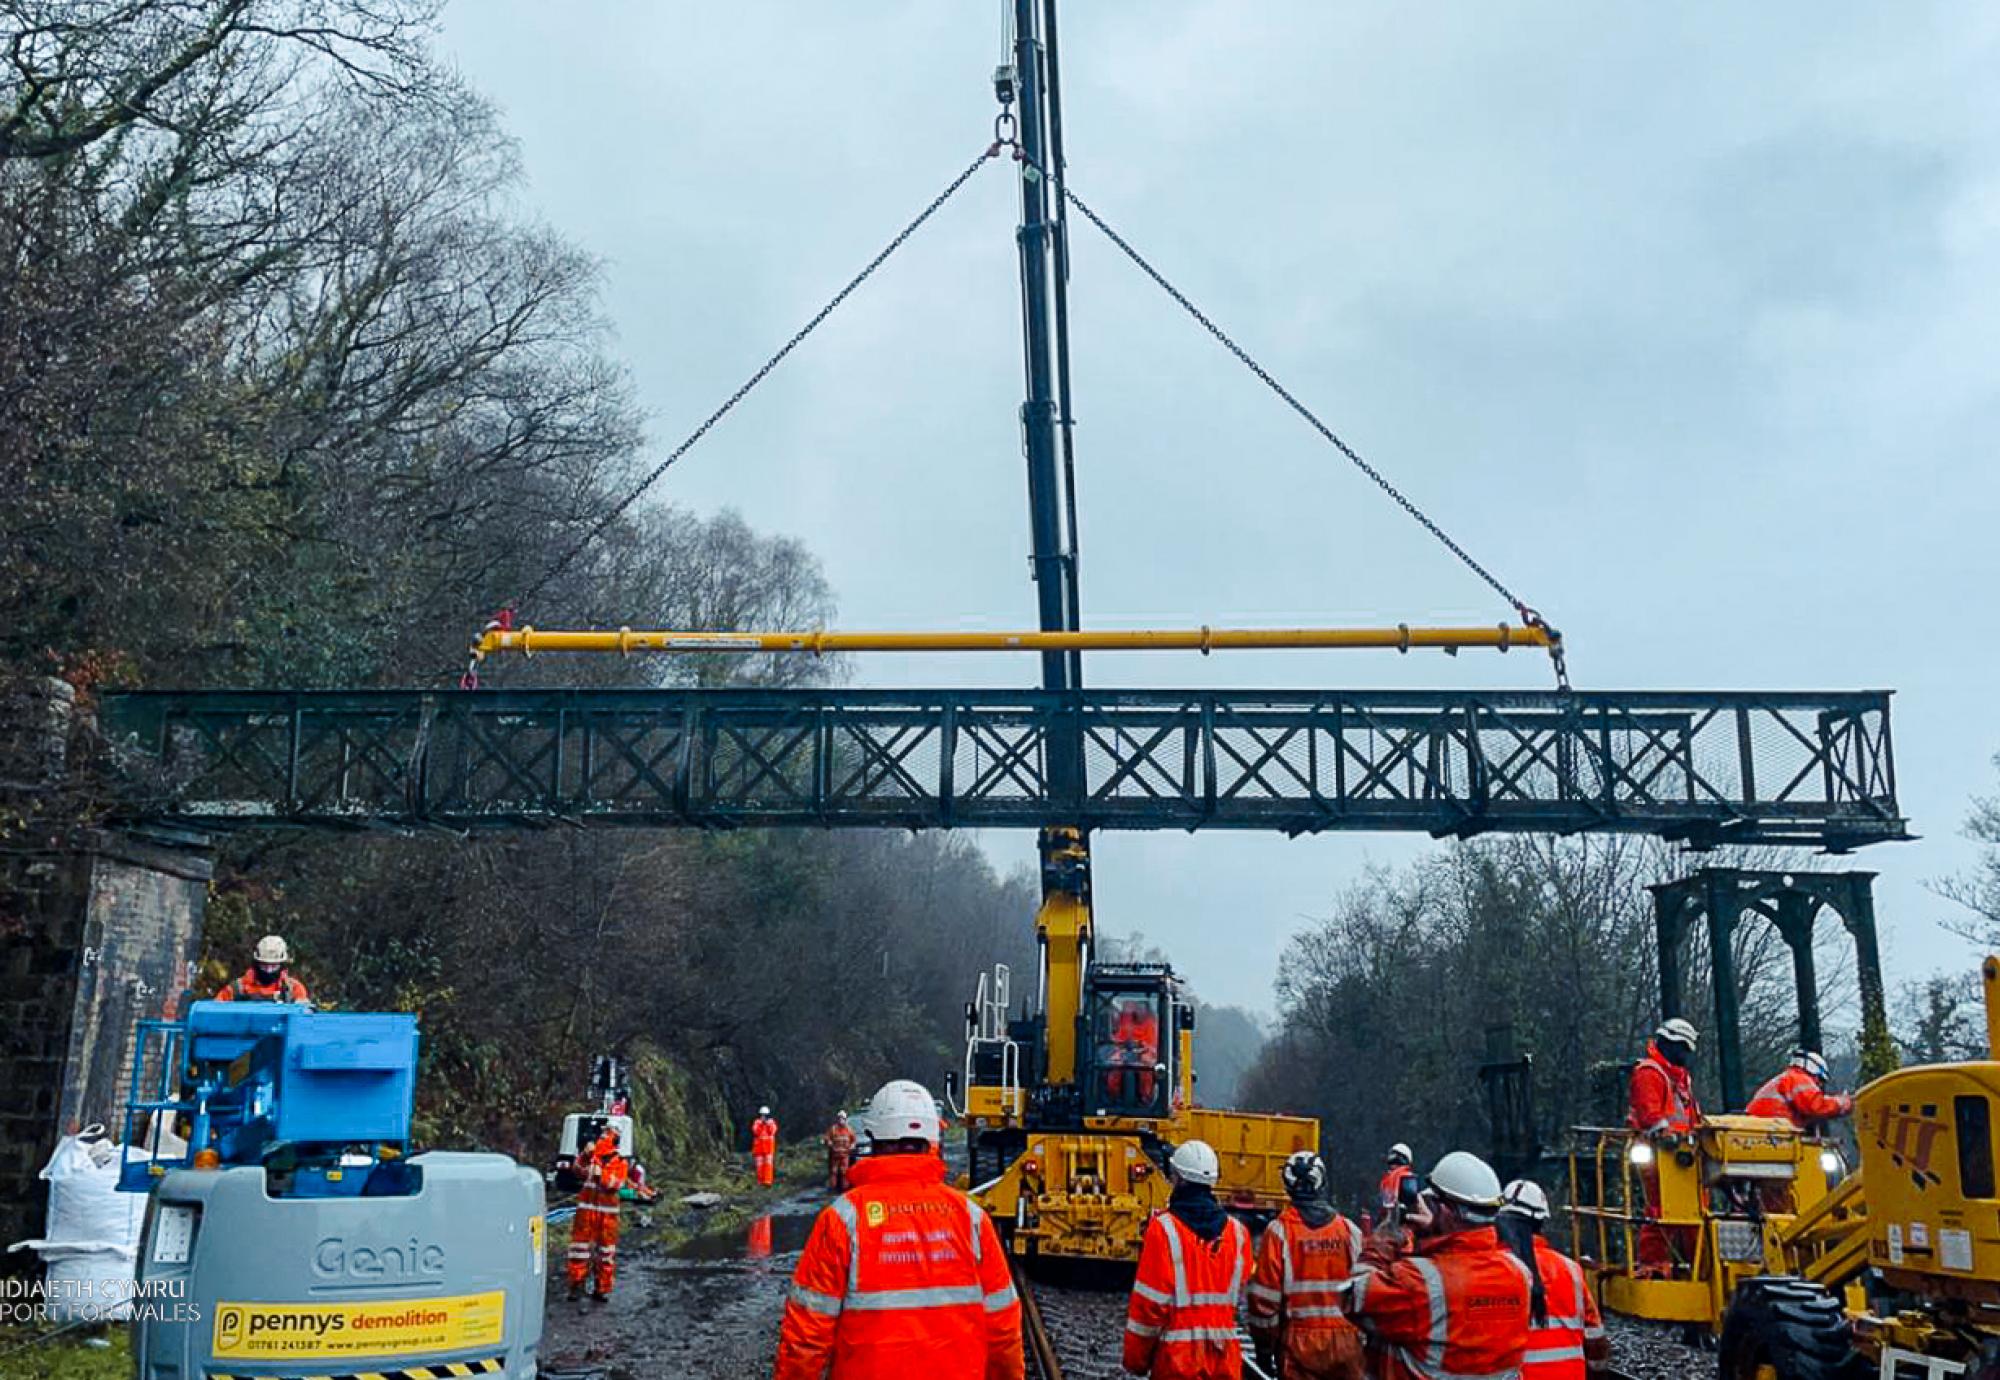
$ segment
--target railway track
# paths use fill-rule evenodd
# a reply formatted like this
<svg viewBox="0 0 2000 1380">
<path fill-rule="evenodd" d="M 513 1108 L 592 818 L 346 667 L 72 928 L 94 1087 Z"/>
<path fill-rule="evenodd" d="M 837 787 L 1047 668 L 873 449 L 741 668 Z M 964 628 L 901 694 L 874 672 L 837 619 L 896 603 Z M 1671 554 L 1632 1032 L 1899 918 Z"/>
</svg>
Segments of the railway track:
<svg viewBox="0 0 2000 1380">
<path fill-rule="evenodd" d="M 1037 1286 L 1016 1261 L 1013 1280 L 1022 1305 L 1023 1335 L 1027 1374 L 1034 1380 L 1110 1380 L 1124 1375 L 1119 1357 L 1126 1298 L 1121 1293 L 1067 1289 L 1053 1285 Z M 1649 1330 L 1616 1337 L 1620 1364 L 1593 1373 L 1597 1380 L 1685 1380 L 1714 1374 L 1714 1358 L 1680 1347 L 1677 1341 Z M 1255 1367 L 1249 1336 L 1241 1336 L 1245 1380 L 1273 1380 Z"/>
<path fill-rule="evenodd" d="M 1063 1380 L 1063 1372 L 1059 1358 L 1049 1337 L 1036 1292 L 1021 1263 L 1017 1259 L 1012 1266 L 1015 1289 L 1021 1302 L 1024 1349 L 1028 1372 L 1036 1380 Z"/>
</svg>

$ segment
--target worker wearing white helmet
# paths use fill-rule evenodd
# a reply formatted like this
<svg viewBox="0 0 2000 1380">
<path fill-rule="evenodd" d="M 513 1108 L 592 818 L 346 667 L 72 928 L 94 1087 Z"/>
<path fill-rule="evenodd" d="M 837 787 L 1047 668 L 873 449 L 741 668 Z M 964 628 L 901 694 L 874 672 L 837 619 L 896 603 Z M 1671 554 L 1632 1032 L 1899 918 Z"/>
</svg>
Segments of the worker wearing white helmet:
<svg viewBox="0 0 2000 1380">
<path fill-rule="evenodd" d="M 756 1182 L 762 1186 L 772 1186 L 775 1178 L 775 1159 L 779 1129 L 768 1105 L 761 1105 L 751 1127 L 751 1145 L 753 1166 Z"/>
<path fill-rule="evenodd" d="M 304 983 L 289 973 L 288 966 L 292 958 L 289 948 L 282 936 L 271 934 L 261 938 L 254 948 L 250 967 L 215 994 L 215 1000 L 308 1003 L 310 998 Z"/>
<path fill-rule="evenodd" d="M 1408 1185 L 1414 1185 L 1413 1152 L 1407 1144 L 1399 1142 L 1390 1147 L 1384 1158 L 1385 1170 L 1378 1187 L 1378 1204 L 1386 1214 L 1394 1214 L 1398 1208 L 1409 1206 L 1403 1201 Z"/>
<path fill-rule="evenodd" d="M 856 1133 L 850 1125 L 848 1114 L 844 1109 L 836 1113 L 835 1121 L 823 1135 L 828 1164 L 828 1188 L 835 1193 L 845 1192 L 850 1185 L 849 1171 L 857 1141 Z"/>
<path fill-rule="evenodd" d="M 1588 1370 L 1609 1360 L 1609 1345 L 1597 1305 L 1578 1263 L 1555 1249 L 1545 1238 L 1550 1212 L 1548 1197 L 1538 1183 L 1523 1179 L 1507 1183 L 1496 1227 L 1503 1241 L 1528 1270 L 1534 1283 L 1531 1305 L 1531 1332 L 1520 1372 L 1521 1380 L 1585 1380 Z"/>
<path fill-rule="evenodd" d="M 1694 1134 L 1700 1123 L 1701 1112 L 1693 1090 L 1691 1066 L 1698 1039 L 1696 1030 L 1687 1020 L 1673 1016 L 1660 1023 L 1644 1056 L 1633 1068 L 1628 1087 L 1628 1124 L 1637 1135 L 1670 1146 Z M 1637 1273 L 1648 1278 L 1671 1276 L 1677 1261 L 1690 1262 L 1695 1246 L 1695 1228 L 1659 1226 L 1659 1180 L 1657 1164 L 1647 1163 L 1640 1170 L 1648 1221 L 1640 1228 Z"/>
<path fill-rule="evenodd" d="M 1338 1290 L 1360 1264 L 1361 1230 L 1336 1211 L 1326 1196 L 1326 1165 L 1316 1153 L 1301 1150 L 1288 1157 L 1281 1174 L 1291 1202 L 1263 1233 L 1248 1296 L 1249 1321 L 1259 1370 L 1291 1380 L 1361 1380 L 1364 1362 L 1363 1337 L 1338 1307 Z"/>
<path fill-rule="evenodd" d="M 1004 1248 L 990 1218 L 971 1198 L 944 1183 L 944 1166 L 935 1153 L 941 1132 L 936 1103 L 924 1086 L 899 1078 L 878 1089 L 858 1123 L 868 1151 L 851 1169 L 853 1186 L 820 1213 L 795 1270 L 781 1328 L 774 1380 L 906 1380 L 1023 1380 L 1020 1310 Z"/>
<path fill-rule="evenodd" d="M 1381 1380 L 1422 1380 L 1442 1374 L 1494 1376 L 1516 1372 L 1528 1345 L 1532 1285 L 1528 1270 L 1501 1243 L 1493 1224 L 1503 1202 L 1501 1181 L 1482 1159 L 1457 1150 L 1439 1160 L 1425 1180 L 1419 1209 L 1408 1216 L 1414 1231 L 1382 1230 L 1369 1242 L 1350 1290 L 1347 1313 L 1373 1335 L 1379 1350 Z"/>
<path fill-rule="evenodd" d="M 1817 1051 L 1798 1049 L 1793 1052 L 1788 1066 L 1760 1087 L 1745 1109 L 1747 1115 L 1787 1119 L 1800 1131 L 1816 1129 L 1825 1123 L 1850 1114 L 1853 1109 L 1853 1099 L 1850 1095 L 1827 1092 L 1824 1088 L 1830 1074 L 1826 1061 Z"/>
<path fill-rule="evenodd" d="M 1250 1234 L 1242 1222 L 1226 1213 L 1215 1194 L 1221 1166 L 1215 1150 L 1203 1140 L 1188 1140 L 1175 1148 L 1166 1165 L 1172 1187 L 1167 1211 L 1155 1215 L 1147 1225 L 1128 1310 L 1122 1357 L 1125 1369 L 1133 1374 L 1180 1378 L 1241 1376 L 1242 1362 L 1237 1336 L 1237 1315 L 1252 1266 Z"/>
</svg>

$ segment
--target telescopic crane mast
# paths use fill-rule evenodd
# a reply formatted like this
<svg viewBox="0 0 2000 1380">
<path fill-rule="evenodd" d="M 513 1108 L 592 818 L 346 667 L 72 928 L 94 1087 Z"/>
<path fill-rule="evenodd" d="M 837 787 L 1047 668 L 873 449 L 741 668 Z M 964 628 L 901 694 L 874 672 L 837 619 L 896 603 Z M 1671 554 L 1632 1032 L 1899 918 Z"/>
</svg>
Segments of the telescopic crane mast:
<svg viewBox="0 0 2000 1380">
<path fill-rule="evenodd" d="M 1055 60 L 1055 0 L 1011 0 L 1012 65 L 1002 65 L 994 77 L 1002 106 L 1001 127 L 1017 120 L 1020 215 L 1017 237 L 1020 268 L 1025 394 L 1020 413 L 1028 482 L 1032 575 L 1037 588 L 1039 626 L 1043 632 L 1079 631 L 1077 535 L 1069 441 L 1066 282 L 1061 199 L 1052 195 L 1051 175 L 1060 176 L 1059 72 Z M 1081 829 L 1056 825 L 1039 832 L 1043 896 L 1037 919 L 1046 1036 L 1044 1082 L 1053 1089 L 1074 1088 L 1077 1033 L 1090 940 L 1088 838 Z M 1080 742 L 1068 734 L 1050 741 L 1049 780 L 1070 799 L 1082 773 Z M 1081 651 L 1047 650 L 1041 654 L 1044 688 L 1053 692 L 1081 689 Z"/>
</svg>

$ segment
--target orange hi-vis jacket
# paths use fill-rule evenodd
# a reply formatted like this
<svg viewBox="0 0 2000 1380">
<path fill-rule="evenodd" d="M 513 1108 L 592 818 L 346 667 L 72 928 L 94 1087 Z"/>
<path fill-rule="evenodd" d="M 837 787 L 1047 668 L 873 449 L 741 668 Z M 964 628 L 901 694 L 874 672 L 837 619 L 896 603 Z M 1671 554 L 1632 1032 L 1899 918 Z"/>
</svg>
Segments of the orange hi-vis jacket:
<svg viewBox="0 0 2000 1380">
<path fill-rule="evenodd" d="M 307 1003 L 310 999 L 305 984 L 282 968 L 275 981 L 269 984 L 260 983 L 253 966 L 224 986 L 215 995 L 214 1000 L 231 1001 L 238 1000 L 295 1003 Z"/>
<path fill-rule="evenodd" d="M 829 1154 L 843 1161 L 851 1157 L 857 1141 L 857 1135 L 850 1126 L 836 1122 L 825 1133 L 823 1139 Z"/>
<path fill-rule="evenodd" d="M 1636 1064 L 1630 1077 L 1628 1123 L 1633 1130 L 1649 1136 L 1665 1133 L 1690 1134 L 1700 1122 L 1700 1111 L 1693 1092 L 1691 1072 L 1666 1060 L 1655 1043 L 1649 1043 L 1646 1055 Z"/>
<path fill-rule="evenodd" d="M 1380 1238 L 1370 1244 L 1351 1290 L 1348 1311 L 1379 1345 L 1378 1380 L 1496 1380 L 1517 1374 L 1529 1339 L 1532 1284 L 1526 1266 L 1503 1245 L 1491 1226 L 1473 1228 L 1423 1243 L 1418 1253 L 1379 1256 Z"/>
<path fill-rule="evenodd" d="M 1397 1164 L 1390 1167 L 1381 1178 L 1378 1189 L 1379 1204 L 1385 1209 L 1392 1209 L 1397 1206 L 1402 1182 L 1414 1176 L 1414 1171 L 1410 1165 Z"/>
<path fill-rule="evenodd" d="M 1248 1229 L 1232 1216 L 1215 1242 L 1205 1241 L 1169 1211 L 1157 1213 L 1147 1225 L 1129 1304 L 1122 1359 L 1126 1370 L 1158 1380 L 1240 1380 L 1243 1365 L 1237 1335 L 1237 1312 L 1251 1268 L 1252 1254 Z"/>
<path fill-rule="evenodd" d="M 1588 1360 L 1608 1357 L 1608 1343 L 1597 1304 L 1588 1287 L 1580 1265 L 1538 1236 L 1535 1241 L 1536 1266 L 1543 1284 L 1547 1314 L 1544 1323 L 1532 1324 L 1527 1349 L 1521 1365 L 1521 1380 L 1585 1380 Z"/>
<path fill-rule="evenodd" d="M 943 1165 L 930 1154 L 897 1154 L 864 1158 L 852 1170 L 855 1187 L 821 1211 L 799 1261 L 784 1312 L 773 1380 L 1022 1380 L 1024 1372 L 1020 1310 L 1002 1243 L 987 1213 L 964 1194 L 943 1184 Z"/>
<path fill-rule="evenodd" d="M 1310 1227 L 1295 1206 L 1289 1206 L 1266 1229 L 1259 1244 L 1256 1267 L 1247 1293 L 1250 1328 L 1261 1335 L 1275 1332 L 1286 1376 L 1315 1377 L 1357 1373 L 1361 1342 L 1354 1326 L 1344 1315 L 1341 1284 L 1352 1275 L 1360 1261 L 1361 1235 L 1353 1223 L 1337 1213 L 1320 1228 Z"/>
<path fill-rule="evenodd" d="M 1853 1109 L 1853 1099 L 1847 1095 L 1826 1093 L 1815 1078 L 1804 1069 L 1792 1065 L 1765 1083 L 1752 1098 L 1745 1109 L 1747 1115 L 1788 1119 L 1800 1130 L 1846 1115 Z"/>
<path fill-rule="evenodd" d="M 760 1117 L 753 1121 L 751 1128 L 752 1152 L 756 1155 L 769 1155 L 775 1152 L 778 1134 L 778 1126 L 774 1119 L 769 1117 Z"/>
</svg>

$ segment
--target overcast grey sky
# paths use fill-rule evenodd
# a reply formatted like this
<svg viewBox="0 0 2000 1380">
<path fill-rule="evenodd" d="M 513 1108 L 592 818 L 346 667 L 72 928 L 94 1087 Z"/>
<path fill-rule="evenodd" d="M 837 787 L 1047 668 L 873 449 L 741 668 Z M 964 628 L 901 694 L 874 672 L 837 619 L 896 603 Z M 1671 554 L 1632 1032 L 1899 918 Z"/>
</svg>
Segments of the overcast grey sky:
<svg viewBox="0 0 2000 1380">
<path fill-rule="evenodd" d="M 2000 8 L 1977 5 L 1452 5 L 1095 1 L 1069 5 L 1062 36 L 1071 183 L 1341 431 L 1566 631 L 1580 687 L 1894 689 L 1901 798 L 1923 842 L 1872 850 L 1842 865 L 1876 868 L 1891 980 L 1973 961 L 1924 883 L 1970 864 L 1960 827 L 1971 795 L 1994 791 L 1998 483 L 1989 439 L 2000 429 Z M 458 0 L 447 15 L 446 52 L 503 110 L 523 149 L 531 209 L 606 261 L 606 307 L 662 448 L 678 440 L 988 140 L 999 0 L 855 4 Z M 847 627 L 1030 626 L 1012 182 L 993 166 L 659 487 L 659 497 L 803 538 L 824 561 Z M 1085 620 L 1101 626 L 1494 620 L 1507 612 L 1079 223 L 1072 300 Z M 1282 943 L 1369 862 L 1415 857 L 1428 840 L 1101 835 L 1095 849 L 1100 924 L 1153 936 L 1209 997 L 1266 1009 Z M 1090 660 L 1087 679 L 1105 684 L 1541 686 L 1547 664 L 1523 655 L 1412 659 L 1349 653 Z M 1029 658 L 868 661 L 867 684 L 1027 684 Z M 987 836 L 1003 865 L 1031 856 L 1027 836 Z"/>
</svg>

